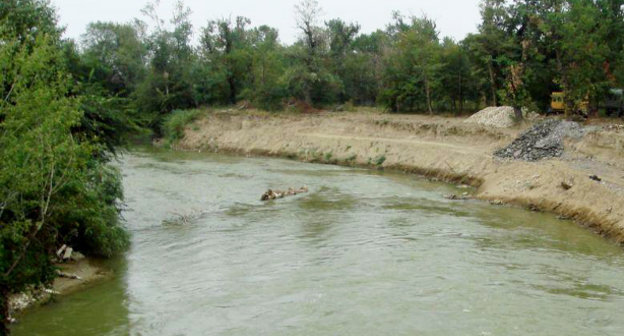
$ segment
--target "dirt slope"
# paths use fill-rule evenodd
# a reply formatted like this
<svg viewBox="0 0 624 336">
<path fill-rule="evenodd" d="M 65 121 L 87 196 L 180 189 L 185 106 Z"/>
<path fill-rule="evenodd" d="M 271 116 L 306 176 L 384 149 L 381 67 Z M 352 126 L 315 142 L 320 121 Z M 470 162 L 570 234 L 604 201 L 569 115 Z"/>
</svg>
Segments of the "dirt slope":
<svg viewBox="0 0 624 336">
<path fill-rule="evenodd" d="M 508 144 L 530 125 L 513 128 L 495 128 L 466 123 L 460 118 L 451 118 L 363 113 L 300 115 L 277 115 L 222 112 L 208 115 L 187 128 L 185 137 L 175 146 L 182 150 L 210 150 L 285 157 L 307 161 L 351 165 L 364 165 L 398 169 L 452 182 L 471 184 L 477 188 L 474 196 L 480 199 L 515 204 L 554 213 L 574 219 L 619 242 L 624 243 L 624 132 L 621 128 L 598 126 L 581 139 L 566 141 L 566 152 L 562 158 L 536 162 L 513 161 L 493 158 L 492 152 Z M 593 181 L 588 177 L 595 174 L 602 178 L 602 182 Z M 562 186 L 562 182 L 572 187 L 568 189 Z"/>
</svg>

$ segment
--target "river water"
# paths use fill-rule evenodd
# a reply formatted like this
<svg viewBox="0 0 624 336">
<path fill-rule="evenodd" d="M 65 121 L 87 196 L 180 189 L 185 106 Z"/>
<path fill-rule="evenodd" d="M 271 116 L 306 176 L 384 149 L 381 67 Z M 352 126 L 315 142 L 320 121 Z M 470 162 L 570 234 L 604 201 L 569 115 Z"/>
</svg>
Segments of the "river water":
<svg viewBox="0 0 624 336">
<path fill-rule="evenodd" d="M 554 216 L 508 207 L 496 207 L 477 201 L 456 202 L 443 199 L 444 193 L 460 193 L 465 190 L 408 175 L 272 159 L 235 157 L 209 154 L 136 151 L 122 160 L 127 208 L 123 213 L 132 236 L 132 247 L 125 258 L 114 263 L 118 277 L 28 313 L 14 329 L 14 335 L 475 335 L 621 335 L 624 329 L 624 251 L 571 222 L 557 220 Z M 310 187 L 310 193 L 265 204 L 258 199 L 266 189 L 304 186 Z"/>
</svg>

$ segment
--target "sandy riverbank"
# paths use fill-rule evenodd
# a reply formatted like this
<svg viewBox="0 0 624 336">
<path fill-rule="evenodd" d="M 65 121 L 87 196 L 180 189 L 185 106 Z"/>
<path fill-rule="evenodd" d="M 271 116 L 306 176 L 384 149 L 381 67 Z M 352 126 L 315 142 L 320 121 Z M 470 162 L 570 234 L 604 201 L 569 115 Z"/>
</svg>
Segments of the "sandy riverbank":
<svg viewBox="0 0 624 336">
<path fill-rule="evenodd" d="M 40 304 L 45 304 L 57 296 L 62 296 L 70 294 L 109 278 L 113 275 L 112 271 L 103 266 L 102 261 L 86 258 L 76 261 L 72 261 L 62 264 L 57 265 L 59 271 L 67 275 L 75 276 L 74 278 L 62 277 L 57 277 L 50 288 L 30 290 L 11 296 L 10 301 L 10 306 L 11 316 L 19 318 L 20 313 Z"/>
<path fill-rule="evenodd" d="M 566 141 L 566 151 L 562 158 L 531 162 L 497 159 L 491 153 L 508 144 L 531 124 L 526 124 L 512 128 L 495 128 L 465 123 L 463 118 L 449 118 L 414 115 L 396 115 L 369 113 L 327 113 L 311 115 L 276 115 L 240 112 L 219 112 L 205 116 L 187 127 L 185 136 L 175 147 L 182 150 L 206 150 L 286 157 L 299 160 L 348 165 L 361 165 L 397 169 L 451 182 L 470 184 L 477 188 L 473 197 L 484 200 L 521 205 L 532 209 L 551 212 L 573 219 L 620 243 L 624 243 L 624 130 L 601 125 L 580 139 Z M 588 175 L 599 175 L 603 182 L 592 181 Z M 562 181 L 572 187 L 567 189 L 562 186 Z"/>
</svg>

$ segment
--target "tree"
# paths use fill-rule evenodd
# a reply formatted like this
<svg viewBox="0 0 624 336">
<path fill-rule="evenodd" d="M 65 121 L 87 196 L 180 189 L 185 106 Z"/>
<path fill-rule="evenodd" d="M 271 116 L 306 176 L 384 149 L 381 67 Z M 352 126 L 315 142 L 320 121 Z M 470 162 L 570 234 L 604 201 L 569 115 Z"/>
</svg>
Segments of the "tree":
<svg viewBox="0 0 624 336">
<path fill-rule="evenodd" d="M 0 168 L 0 288 L 1 295 L 0 310 L 5 327 L 7 316 L 7 296 L 21 290 L 26 286 L 50 282 L 54 276 L 51 258 L 60 241 L 75 242 L 74 246 L 90 246 L 84 252 L 109 255 L 127 246 L 127 237 L 123 229 L 118 226 L 118 210 L 116 200 L 121 196 L 119 187 L 114 194 L 108 194 L 100 183 L 119 181 L 119 175 L 108 175 L 106 167 L 93 157 L 94 145 L 82 140 L 82 134 L 72 132 L 73 127 L 79 125 L 82 117 L 77 99 L 68 97 L 69 78 L 63 68 L 60 49 L 45 35 L 38 35 L 32 46 L 21 45 L 16 53 L 7 58 L 7 43 L 0 48 L 0 71 L 12 68 L 17 79 L 13 84 L 11 93 L 0 104 L 4 120 L 0 124 L 0 157 L 3 163 Z M 11 40 L 12 44 L 19 44 L 18 40 Z"/>
<path fill-rule="evenodd" d="M 102 144 L 90 141 L 90 137 L 79 129 L 85 120 L 81 107 L 81 97 L 72 92 L 74 84 L 67 70 L 67 53 L 59 38 L 60 29 L 53 27 L 54 12 L 45 1 L 13 1 L 9 7 L 0 6 L 0 73 L 5 74 L 0 79 L 0 162 L 0 261 L 0 334 L 8 334 L 8 296 L 27 287 L 50 283 L 55 275 L 52 258 L 59 245 L 66 242 L 90 255 L 109 256 L 125 248 L 128 243 L 128 235 L 119 222 L 119 201 L 122 196 L 119 172 L 106 164 L 106 159 L 98 155 Z M 8 14 L 3 11 L 8 7 L 17 11 Z"/>
<path fill-rule="evenodd" d="M 387 60 L 385 100 L 394 111 L 407 111 L 414 110 L 421 97 L 425 99 L 425 108 L 431 115 L 433 111 L 433 100 L 434 90 L 439 87 L 440 54 L 440 46 L 435 22 L 426 17 L 419 18 L 411 17 L 408 24 L 399 13 L 395 13 L 395 23 L 389 27 L 389 32 L 392 33 L 395 41 L 392 50 L 386 58 Z"/>
<path fill-rule="evenodd" d="M 82 37 L 82 47 L 84 51 L 80 57 L 87 72 L 89 81 L 101 83 L 103 87 L 112 93 L 126 97 L 130 95 L 145 75 L 146 48 L 140 38 L 138 29 L 135 25 L 104 22 L 96 22 L 88 24 L 86 33 Z"/>
<path fill-rule="evenodd" d="M 317 103 L 325 103 L 334 101 L 340 86 L 339 80 L 328 68 L 326 64 L 328 45 L 326 32 L 319 25 L 320 18 L 322 11 L 317 0 L 303 0 L 295 6 L 297 27 L 303 36 L 290 50 L 290 56 L 293 60 L 292 65 L 287 71 L 286 76 L 291 92 L 302 95 L 306 103 L 310 104 Z"/>
<path fill-rule="evenodd" d="M 269 110 L 275 110 L 280 109 L 282 100 L 287 96 L 286 86 L 283 80 L 286 64 L 285 65 L 284 51 L 278 40 L 278 33 L 276 29 L 266 26 L 261 26 L 252 30 L 250 35 L 252 55 L 252 62 L 251 81 L 250 85 L 243 94 L 244 97 L 254 102 L 258 107 Z"/>
<path fill-rule="evenodd" d="M 223 19 L 209 22 L 208 26 L 203 31 L 201 42 L 203 55 L 207 57 L 209 62 L 214 64 L 223 66 L 228 89 L 227 96 L 227 102 L 231 104 L 235 104 L 240 93 L 249 81 L 252 64 L 252 57 L 250 39 L 251 32 L 246 28 L 250 23 L 250 19 L 243 17 L 237 17 L 235 23 L 228 19 Z"/>
<path fill-rule="evenodd" d="M 379 94 L 383 77 L 384 69 L 383 56 L 385 48 L 389 42 L 388 35 L 380 30 L 367 34 L 361 34 L 354 39 L 352 49 L 345 59 L 344 72 L 342 79 L 346 96 L 355 103 L 367 105 L 374 105 Z"/>
<path fill-rule="evenodd" d="M 475 90 L 474 79 L 471 73 L 471 65 L 466 51 L 464 47 L 458 44 L 453 39 L 445 38 L 442 44 L 441 57 L 440 85 L 442 94 L 450 99 L 450 108 L 454 111 L 462 113 L 464 108 L 464 103 L 470 92 Z"/>
<path fill-rule="evenodd" d="M 550 1 L 548 9 L 543 16 L 543 20 L 539 26 L 540 31 L 548 42 L 549 51 L 553 56 L 550 61 L 553 68 L 558 71 L 554 81 L 563 89 L 567 115 L 577 111 L 581 102 L 596 93 L 606 80 L 603 64 L 607 58 L 609 50 L 606 37 L 607 27 L 599 10 L 591 0 L 568 0 L 566 1 Z"/>
<path fill-rule="evenodd" d="M 337 99 L 341 102 L 354 98 L 352 95 L 353 87 L 355 84 L 351 79 L 353 74 L 352 71 L 358 71 L 365 70 L 359 67 L 366 60 L 355 57 L 356 52 L 354 48 L 355 39 L 359 32 L 360 26 L 354 23 L 348 24 L 339 19 L 334 19 L 325 23 L 329 37 L 329 63 L 330 71 L 338 77 L 341 83 L 342 89 Z"/>
<path fill-rule="evenodd" d="M 72 41 L 64 42 L 63 46 L 68 70 L 77 81 L 71 89 L 73 94 L 80 96 L 81 109 L 84 111 L 83 120 L 75 130 L 84 134 L 92 141 L 103 143 L 103 150 L 100 155 L 115 153 L 117 148 L 124 144 L 129 135 L 140 130 L 142 125 L 148 122 L 139 115 L 132 99 L 137 87 L 145 79 L 147 50 L 140 36 L 140 28 L 135 24 L 124 24 L 97 22 L 89 25 L 86 32 L 82 37 L 82 53 Z"/>
<path fill-rule="evenodd" d="M 180 0 L 176 4 L 171 20 L 172 30 L 164 28 L 164 21 L 158 17 L 156 10 L 158 2 L 147 4 L 142 13 L 153 20 L 154 31 L 147 39 L 149 65 L 145 80 L 136 88 L 135 99 L 139 111 L 149 116 L 149 126 L 158 133 L 163 117 L 175 109 L 180 109 L 194 107 L 198 105 L 195 97 L 192 79 L 196 56 L 191 45 L 191 39 L 193 31 L 190 19 L 191 10 Z"/>
<path fill-rule="evenodd" d="M 483 0 L 480 6 L 481 8 L 482 22 L 479 28 L 479 34 L 476 39 L 476 44 L 472 44 L 472 50 L 480 59 L 485 65 L 487 69 L 487 75 L 489 79 L 490 101 L 492 105 L 497 106 L 499 103 L 498 93 L 499 89 L 502 85 L 500 82 L 501 75 L 501 59 L 505 54 L 505 50 L 509 44 L 508 34 L 505 29 L 506 23 L 508 20 L 508 13 L 505 0 Z"/>
</svg>

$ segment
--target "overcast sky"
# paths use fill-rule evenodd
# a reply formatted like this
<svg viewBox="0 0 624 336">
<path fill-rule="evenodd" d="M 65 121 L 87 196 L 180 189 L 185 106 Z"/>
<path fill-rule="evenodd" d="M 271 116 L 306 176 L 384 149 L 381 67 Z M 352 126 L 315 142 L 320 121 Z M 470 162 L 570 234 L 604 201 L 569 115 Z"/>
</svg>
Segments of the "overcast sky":
<svg viewBox="0 0 624 336">
<path fill-rule="evenodd" d="M 478 4 L 480 0 L 318 0 L 324 11 L 323 20 L 339 17 L 348 22 L 358 22 L 362 28 L 362 32 L 367 33 L 386 26 L 391 21 L 392 11 L 398 10 L 407 15 L 420 15 L 425 14 L 436 21 L 442 37 L 449 36 L 461 41 L 469 33 L 475 31 L 480 19 Z M 295 27 L 294 6 L 299 0 L 185 0 L 186 5 L 193 11 L 192 22 L 196 32 L 211 19 L 244 16 L 250 18 L 253 26 L 265 24 L 277 28 L 282 42 L 289 44 L 296 40 L 298 34 Z M 66 36 L 78 39 L 84 32 L 88 23 L 96 21 L 110 21 L 122 23 L 131 21 L 134 17 L 141 17 L 140 11 L 148 1 L 144 0 L 52 0 L 53 5 L 58 9 L 61 24 L 66 26 Z M 175 0 L 161 0 L 159 12 L 162 18 L 169 19 Z"/>
</svg>

